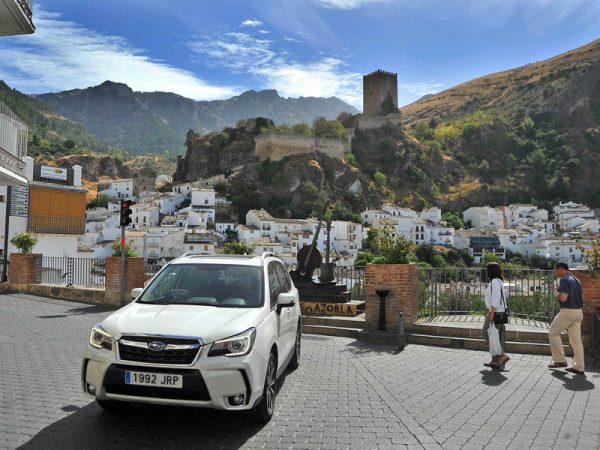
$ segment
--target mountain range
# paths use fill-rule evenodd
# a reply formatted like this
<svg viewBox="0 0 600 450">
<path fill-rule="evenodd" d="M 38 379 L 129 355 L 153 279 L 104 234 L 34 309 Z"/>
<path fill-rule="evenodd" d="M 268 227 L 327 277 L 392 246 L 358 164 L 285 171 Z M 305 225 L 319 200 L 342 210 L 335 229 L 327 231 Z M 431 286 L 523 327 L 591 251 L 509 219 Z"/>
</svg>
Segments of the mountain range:
<svg viewBox="0 0 600 450">
<path fill-rule="evenodd" d="M 227 126 L 233 126 L 241 119 L 260 116 L 285 124 L 310 123 L 320 115 L 332 120 L 342 112 L 356 113 L 356 109 L 335 97 L 325 98 L 308 97 L 294 98 L 283 98 L 274 90 L 248 91 L 226 100 L 206 101 L 197 101 L 169 92 L 135 92 L 126 84 L 107 81 L 97 86 L 60 92 L 36 95 L 37 99 L 49 105 L 59 114 L 82 125 L 101 141 L 134 153 L 162 153 L 168 150 L 172 155 L 183 152 L 186 132 L 191 129 L 199 133 L 220 130 Z"/>
</svg>

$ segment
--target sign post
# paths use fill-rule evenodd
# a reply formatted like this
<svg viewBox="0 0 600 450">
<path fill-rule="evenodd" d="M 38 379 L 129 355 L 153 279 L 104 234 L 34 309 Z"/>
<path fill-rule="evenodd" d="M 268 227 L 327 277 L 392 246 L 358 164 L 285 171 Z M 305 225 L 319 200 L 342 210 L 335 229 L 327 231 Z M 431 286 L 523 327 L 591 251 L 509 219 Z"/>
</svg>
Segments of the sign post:
<svg viewBox="0 0 600 450">
<path fill-rule="evenodd" d="M 8 280 L 7 274 L 8 254 L 9 227 L 10 214 L 11 206 L 11 187 L 10 184 L 7 188 L 6 210 L 5 217 L 4 245 L 3 252 L 3 259 L 2 278 L 2 282 L 7 282 Z"/>
<path fill-rule="evenodd" d="M 120 305 L 123 306 L 125 305 L 125 266 L 126 268 L 125 252 L 126 248 L 125 247 L 125 226 L 121 226 L 121 237 L 120 241 L 121 251 L 121 263 L 120 286 Z"/>
</svg>

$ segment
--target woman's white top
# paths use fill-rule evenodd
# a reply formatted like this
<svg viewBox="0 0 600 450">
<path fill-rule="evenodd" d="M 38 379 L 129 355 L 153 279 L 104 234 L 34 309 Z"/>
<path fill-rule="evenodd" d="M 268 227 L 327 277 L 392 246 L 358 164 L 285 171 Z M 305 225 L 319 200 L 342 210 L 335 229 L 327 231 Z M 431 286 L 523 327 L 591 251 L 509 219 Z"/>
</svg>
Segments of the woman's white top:
<svg viewBox="0 0 600 450">
<path fill-rule="evenodd" d="M 488 285 L 485 291 L 485 303 L 488 310 L 494 307 L 496 312 L 504 312 L 506 303 L 507 295 L 505 287 L 503 281 L 498 278 L 494 278 Z M 505 298 L 503 302 L 502 296 Z"/>
</svg>

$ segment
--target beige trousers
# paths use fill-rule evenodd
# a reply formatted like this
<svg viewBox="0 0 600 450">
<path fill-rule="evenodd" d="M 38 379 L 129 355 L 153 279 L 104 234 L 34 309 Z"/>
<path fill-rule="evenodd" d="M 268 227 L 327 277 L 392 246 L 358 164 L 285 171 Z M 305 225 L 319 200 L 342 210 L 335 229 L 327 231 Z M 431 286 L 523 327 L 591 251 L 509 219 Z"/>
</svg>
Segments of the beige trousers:
<svg viewBox="0 0 600 450">
<path fill-rule="evenodd" d="M 573 364 L 573 368 L 582 371 L 585 369 L 584 358 L 584 351 L 581 336 L 581 325 L 583 317 L 582 309 L 574 309 L 562 308 L 553 321 L 549 330 L 549 339 L 553 361 L 556 363 L 561 363 L 566 362 L 566 360 L 560 334 L 562 331 L 567 330 L 570 344 L 574 351 Z"/>
</svg>

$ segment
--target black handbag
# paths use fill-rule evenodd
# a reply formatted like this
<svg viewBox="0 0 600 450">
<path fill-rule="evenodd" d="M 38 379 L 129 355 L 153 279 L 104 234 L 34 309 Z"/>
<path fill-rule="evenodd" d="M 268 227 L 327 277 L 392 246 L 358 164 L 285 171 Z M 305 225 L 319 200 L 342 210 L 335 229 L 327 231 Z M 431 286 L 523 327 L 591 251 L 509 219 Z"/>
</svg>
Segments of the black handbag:
<svg viewBox="0 0 600 450">
<path fill-rule="evenodd" d="M 502 301 L 504 305 L 505 311 L 503 312 L 495 312 L 493 321 L 495 325 L 503 325 L 508 323 L 509 321 L 509 314 L 506 302 L 504 296 L 504 290 L 505 289 L 501 288 L 501 295 Z M 493 291 L 493 284 L 492 286 L 492 293 Z"/>
</svg>

